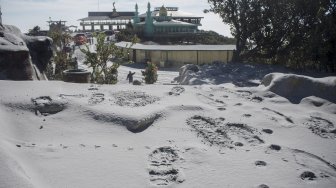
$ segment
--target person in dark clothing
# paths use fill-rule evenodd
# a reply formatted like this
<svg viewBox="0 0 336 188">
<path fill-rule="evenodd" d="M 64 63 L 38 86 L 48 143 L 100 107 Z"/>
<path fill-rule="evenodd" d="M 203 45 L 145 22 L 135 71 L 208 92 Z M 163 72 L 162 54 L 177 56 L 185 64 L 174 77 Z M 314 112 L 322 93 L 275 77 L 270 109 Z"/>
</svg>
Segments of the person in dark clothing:
<svg viewBox="0 0 336 188">
<path fill-rule="evenodd" d="M 126 79 L 128 79 L 130 84 L 131 83 L 133 82 L 133 76 L 135 73 L 136 72 L 131 73 L 133 72 L 129 71 L 129 74 L 128 74 Z"/>
</svg>

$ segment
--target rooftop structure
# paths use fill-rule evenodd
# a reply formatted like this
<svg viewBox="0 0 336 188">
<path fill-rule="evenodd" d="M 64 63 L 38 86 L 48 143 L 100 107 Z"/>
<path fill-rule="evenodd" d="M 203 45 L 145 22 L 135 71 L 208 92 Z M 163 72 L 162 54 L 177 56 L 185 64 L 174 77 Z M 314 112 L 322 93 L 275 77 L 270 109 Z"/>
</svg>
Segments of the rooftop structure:
<svg viewBox="0 0 336 188">
<path fill-rule="evenodd" d="M 192 34 L 198 33 L 198 26 L 201 26 L 201 19 L 204 17 L 196 16 L 192 14 L 179 11 L 178 7 L 167 7 L 163 6 L 154 8 L 154 11 L 151 11 L 151 6 L 148 2 L 147 8 L 147 12 L 140 15 L 136 14 L 133 19 L 133 24 L 138 33 L 141 33 L 143 36 L 151 38 L 160 37 L 179 37 L 188 36 Z M 136 6 L 136 13 L 137 11 L 137 4 Z"/>
<path fill-rule="evenodd" d="M 113 10 L 110 12 L 88 12 L 88 17 L 83 18 L 79 20 L 83 31 L 90 31 L 101 30 L 99 31 L 108 30 L 112 30 L 117 29 L 117 30 L 125 28 L 127 24 L 131 22 L 133 17 L 135 16 L 135 12 L 121 12 L 117 11 L 115 7 L 115 3 L 113 3 Z"/>
<path fill-rule="evenodd" d="M 65 31 L 66 29 L 66 25 L 65 25 L 67 21 L 60 20 L 58 21 L 54 21 L 50 19 L 48 22 L 47 20 L 47 22 L 49 26 L 49 31 L 56 31 L 54 30 L 61 31 Z"/>
<path fill-rule="evenodd" d="M 154 17 L 159 17 L 160 15 L 160 13 L 165 13 L 167 17 L 168 16 L 172 18 L 174 20 L 185 22 L 193 24 L 198 24 L 196 25 L 201 26 L 201 19 L 203 19 L 203 17 L 191 14 L 186 12 L 180 11 L 178 7 L 167 7 L 161 6 L 163 7 L 155 7 L 153 12 L 152 10 L 151 12 L 151 16 Z M 145 21 L 146 15 L 147 14 L 140 14 L 139 17 L 141 21 Z"/>
</svg>

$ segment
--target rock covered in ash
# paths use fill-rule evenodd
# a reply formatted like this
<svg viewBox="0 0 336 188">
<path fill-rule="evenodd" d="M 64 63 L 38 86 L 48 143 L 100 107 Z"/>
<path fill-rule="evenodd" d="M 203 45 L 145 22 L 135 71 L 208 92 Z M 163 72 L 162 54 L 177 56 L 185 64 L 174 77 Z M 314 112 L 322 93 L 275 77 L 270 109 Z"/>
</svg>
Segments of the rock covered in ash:
<svg viewBox="0 0 336 188">
<path fill-rule="evenodd" d="M 274 72 L 288 72 L 289 70 L 283 67 L 271 65 L 253 64 L 241 63 L 235 62 L 227 63 L 215 62 L 211 64 L 205 64 L 200 66 L 191 64 L 186 65 L 180 68 L 179 76 L 175 78 L 175 81 L 182 85 L 193 85 L 210 84 L 208 83 L 215 84 L 232 83 L 239 87 L 246 87 L 257 86 L 260 84 L 260 80 L 267 74 Z"/>
<path fill-rule="evenodd" d="M 39 97 L 31 99 L 32 102 L 34 106 L 34 109 L 37 116 L 39 113 L 46 116 L 51 114 L 55 114 L 59 112 L 60 112 L 66 108 L 66 103 L 62 102 L 64 101 L 56 100 L 53 99 L 49 96 L 43 96 Z"/>
<path fill-rule="evenodd" d="M 4 25 L 0 24 L 0 80 L 45 80 L 46 78 L 44 72 L 50 59 L 52 56 L 52 39 L 48 37 L 35 37 L 24 35 L 17 27 L 9 25 Z"/>
<path fill-rule="evenodd" d="M 286 98 L 293 103 L 298 104 L 304 98 L 312 96 L 318 97 L 327 100 L 331 102 L 336 103 L 336 77 L 332 77 L 316 78 L 305 76 L 293 74 L 273 73 L 268 74 L 263 78 L 262 83 L 266 88 L 266 90 L 271 91 L 276 94 Z M 317 106 L 320 105 L 316 103 Z"/>
<path fill-rule="evenodd" d="M 141 81 L 138 80 L 134 80 L 133 83 L 133 85 L 141 85 Z"/>
<path fill-rule="evenodd" d="M 181 84 L 187 84 L 187 83 L 194 73 L 196 73 L 200 70 L 199 66 L 193 64 L 189 64 L 182 66 L 179 70 L 179 76 L 174 79 Z"/>
</svg>

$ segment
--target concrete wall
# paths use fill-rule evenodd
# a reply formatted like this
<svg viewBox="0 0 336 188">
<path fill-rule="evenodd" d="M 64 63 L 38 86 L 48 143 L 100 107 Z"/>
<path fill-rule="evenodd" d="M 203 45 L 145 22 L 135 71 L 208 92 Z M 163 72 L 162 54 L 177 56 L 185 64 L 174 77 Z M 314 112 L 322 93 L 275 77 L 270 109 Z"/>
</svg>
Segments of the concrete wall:
<svg viewBox="0 0 336 188">
<path fill-rule="evenodd" d="M 199 64 L 202 64 L 211 63 L 215 61 L 219 61 L 227 63 L 228 62 L 232 60 L 232 57 L 233 51 L 198 51 L 198 60 Z"/>
<path fill-rule="evenodd" d="M 227 63 L 231 61 L 233 56 L 233 51 L 172 51 L 150 50 L 140 50 L 138 48 L 135 52 L 136 58 L 134 59 L 133 56 L 134 54 L 132 49 L 129 58 L 138 62 L 142 62 L 151 61 L 160 65 L 160 62 L 166 66 L 174 66 L 179 67 L 185 64 L 204 64 L 211 63 L 215 61 L 219 61 Z"/>
</svg>

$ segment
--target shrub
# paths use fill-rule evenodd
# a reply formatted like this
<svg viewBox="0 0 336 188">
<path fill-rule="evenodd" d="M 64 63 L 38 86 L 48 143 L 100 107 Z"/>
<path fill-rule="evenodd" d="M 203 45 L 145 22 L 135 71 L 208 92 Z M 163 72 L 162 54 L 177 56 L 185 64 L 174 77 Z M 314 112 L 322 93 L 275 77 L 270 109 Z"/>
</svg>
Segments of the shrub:
<svg viewBox="0 0 336 188">
<path fill-rule="evenodd" d="M 117 70 L 120 65 L 120 63 L 119 62 L 115 62 L 110 66 L 107 65 L 108 60 L 112 58 L 118 58 L 123 57 L 123 53 L 122 49 L 117 47 L 114 43 L 107 44 L 103 41 L 105 41 L 105 34 L 101 33 L 99 34 L 94 34 L 94 37 L 98 38 L 97 39 L 96 49 L 95 51 L 91 51 L 87 45 L 85 49 L 81 49 L 81 50 L 86 56 L 85 64 L 92 68 L 91 78 L 91 82 L 95 83 L 104 84 L 113 84 L 117 83 L 118 70 L 117 72 Z"/>
<path fill-rule="evenodd" d="M 70 33 L 59 30 L 51 30 L 48 35 L 53 39 L 53 50 L 54 52 L 53 63 L 50 63 L 47 74 L 48 79 L 53 80 L 53 79 L 60 80 L 62 79 L 62 72 L 68 68 L 70 60 L 71 60 L 71 55 L 68 51 L 64 50 L 66 46 L 70 45 L 71 38 Z M 55 66 L 52 65 L 54 64 Z"/>
<path fill-rule="evenodd" d="M 91 78 L 91 82 L 101 84 L 113 84 L 117 83 L 118 79 L 117 80 L 118 74 L 118 67 L 123 63 L 129 63 L 125 59 L 126 54 L 128 54 L 131 46 L 136 42 L 137 38 L 135 37 L 132 38 L 132 42 L 130 46 L 126 46 L 126 51 L 118 47 L 113 43 L 105 43 L 105 39 L 106 35 L 103 33 L 98 34 L 94 33 L 93 36 L 97 38 L 96 51 L 91 51 L 88 45 L 86 45 L 86 49 L 80 49 L 86 56 L 85 64 L 92 68 Z M 108 65 L 108 61 L 113 59 L 113 65 Z"/>
<path fill-rule="evenodd" d="M 62 72 L 68 68 L 69 63 L 70 59 L 69 54 L 65 53 L 62 51 L 56 51 L 56 54 L 53 59 L 55 64 L 54 79 L 59 80 L 63 79 L 62 78 Z"/>
<path fill-rule="evenodd" d="M 142 71 L 142 75 L 144 76 L 145 83 L 148 84 L 152 84 L 156 82 L 158 77 L 157 72 L 158 68 L 155 63 L 149 62 L 147 63 L 147 67 L 145 71 Z"/>
</svg>

